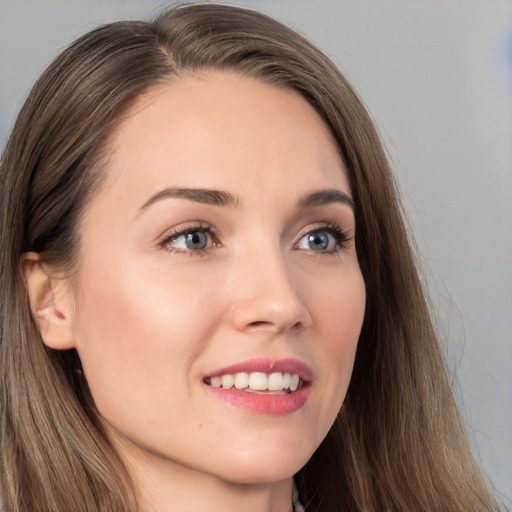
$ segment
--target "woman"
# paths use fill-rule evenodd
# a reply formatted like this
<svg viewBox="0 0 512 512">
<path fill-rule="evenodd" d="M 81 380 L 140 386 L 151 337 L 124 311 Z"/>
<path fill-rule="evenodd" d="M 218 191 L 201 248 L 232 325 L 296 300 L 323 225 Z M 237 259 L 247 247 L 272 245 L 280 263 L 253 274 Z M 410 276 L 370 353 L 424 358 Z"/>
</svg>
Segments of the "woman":
<svg viewBox="0 0 512 512">
<path fill-rule="evenodd" d="M 37 82 L 19 116 L 2 158 L 2 240 L 2 499 L 4 511 L 259 510 L 301 510 L 292 479 L 307 511 L 486 511 L 496 509 L 471 456 L 459 422 L 403 224 L 391 174 L 375 130 L 353 90 L 328 59 L 297 34 L 261 14 L 225 5 L 188 5 L 166 11 L 153 22 L 121 22 L 102 27 L 80 38 L 55 60 Z"/>
</svg>

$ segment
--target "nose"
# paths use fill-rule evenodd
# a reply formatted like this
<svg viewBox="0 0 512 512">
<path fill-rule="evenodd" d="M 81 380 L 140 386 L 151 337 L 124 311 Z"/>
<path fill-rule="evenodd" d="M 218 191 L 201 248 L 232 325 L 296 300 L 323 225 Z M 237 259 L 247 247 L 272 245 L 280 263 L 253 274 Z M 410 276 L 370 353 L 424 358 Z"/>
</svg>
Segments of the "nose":
<svg viewBox="0 0 512 512">
<path fill-rule="evenodd" d="M 279 334 L 290 330 L 299 331 L 311 325 L 312 319 L 308 309 L 301 299 L 298 292 L 299 269 L 290 268 L 280 254 L 264 254 L 260 253 L 243 257 L 232 274 L 235 299 L 232 310 L 232 322 L 237 330 L 245 332 L 265 331 L 274 334 Z"/>
</svg>

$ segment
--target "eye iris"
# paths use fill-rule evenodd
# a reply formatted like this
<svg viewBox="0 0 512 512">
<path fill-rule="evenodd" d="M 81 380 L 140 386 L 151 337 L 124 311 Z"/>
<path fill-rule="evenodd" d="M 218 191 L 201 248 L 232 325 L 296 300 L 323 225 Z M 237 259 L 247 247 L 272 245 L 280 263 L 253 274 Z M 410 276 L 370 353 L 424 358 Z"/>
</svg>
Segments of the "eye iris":
<svg viewBox="0 0 512 512">
<path fill-rule="evenodd" d="M 329 244 L 329 237 L 327 233 L 319 231 L 320 232 L 311 233 L 308 237 L 308 241 L 309 247 L 313 250 L 324 250 L 328 248 Z"/>
<path fill-rule="evenodd" d="M 207 244 L 207 237 L 205 233 L 200 231 L 195 231 L 187 234 L 185 238 L 187 248 L 192 249 L 204 249 Z"/>
</svg>

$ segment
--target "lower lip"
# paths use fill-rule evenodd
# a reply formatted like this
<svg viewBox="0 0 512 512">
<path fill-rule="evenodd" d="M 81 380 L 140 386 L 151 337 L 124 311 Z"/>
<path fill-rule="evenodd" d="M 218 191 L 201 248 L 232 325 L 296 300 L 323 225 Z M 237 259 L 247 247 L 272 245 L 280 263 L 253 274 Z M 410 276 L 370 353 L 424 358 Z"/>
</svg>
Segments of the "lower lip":
<svg viewBox="0 0 512 512">
<path fill-rule="evenodd" d="M 291 393 L 285 394 L 275 394 L 253 393 L 235 389 L 225 389 L 207 386 L 209 390 L 222 400 L 234 406 L 257 413 L 269 415 L 283 415 L 290 414 L 302 408 L 305 404 L 309 396 L 310 391 L 310 387 L 306 385 L 299 389 Z"/>
</svg>

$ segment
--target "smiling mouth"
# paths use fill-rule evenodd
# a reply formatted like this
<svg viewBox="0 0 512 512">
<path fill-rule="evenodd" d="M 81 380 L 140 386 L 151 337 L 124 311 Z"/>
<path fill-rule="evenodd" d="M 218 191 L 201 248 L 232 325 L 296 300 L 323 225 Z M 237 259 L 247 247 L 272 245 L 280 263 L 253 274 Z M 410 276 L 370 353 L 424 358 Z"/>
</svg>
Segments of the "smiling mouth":
<svg viewBox="0 0 512 512">
<path fill-rule="evenodd" d="M 232 389 L 243 391 L 248 393 L 269 394 L 276 394 L 280 395 L 293 393 L 304 386 L 304 381 L 298 374 L 292 373 L 288 373 L 274 372 L 267 374 L 263 372 L 238 372 L 240 373 L 227 374 L 211 377 L 205 377 L 203 380 L 204 384 L 216 388 L 229 390 Z"/>
</svg>

